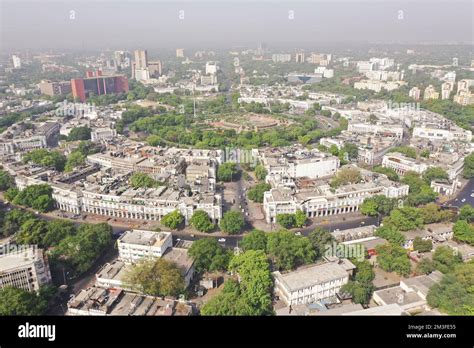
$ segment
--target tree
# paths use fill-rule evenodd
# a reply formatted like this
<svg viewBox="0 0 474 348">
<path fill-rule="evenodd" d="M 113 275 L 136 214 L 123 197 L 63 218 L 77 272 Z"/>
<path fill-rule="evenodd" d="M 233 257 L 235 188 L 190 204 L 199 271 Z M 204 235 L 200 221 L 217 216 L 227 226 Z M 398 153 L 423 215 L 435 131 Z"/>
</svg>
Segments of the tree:
<svg viewBox="0 0 474 348">
<path fill-rule="evenodd" d="M 401 275 L 405 276 L 409 274 L 411 270 L 411 266 L 406 250 L 402 247 L 398 245 L 392 244 L 383 244 L 376 246 L 377 258 L 377 262 L 380 268 L 388 272 L 395 272 Z"/>
<path fill-rule="evenodd" d="M 308 220 L 306 215 L 303 211 L 299 210 L 297 210 L 295 214 L 295 226 L 300 228 L 304 226 Z"/>
<path fill-rule="evenodd" d="M 407 198 L 406 201 L 407 204 L 412 206 L 416 206 L 429 203 L 435 201 L 438 195 L 430 186 L 425 184 L 420 187 L 420 191 L 417 193 L 410 193 Z"/>
<path fill-rule="evenodd" d="M 421 252 L 428 252 L 432 250 L 433 246 L 432 241 L 428 239 L 429 240 L 424 240 L 420 237 L 418 236 L 414 238 L 413 245 L 413 249 L 418 251 Z"/>
<path fill-rule="evenodd" d="M 184 221 L 184 217 L 178 210 L 174 210 L 174 211 L 167 214 L 161 219 L 161 224 L 162 224 L 167 227 L 173 229 L 177 229 Z"/>
<path fill-rule="evenodd" d="M 0 191 L 5 191 L 11 188 L 15 187 L 15 181 L 13 177 L 7 172 L 3 170 L 0 170 Z"/>
<path fill-rule="evenodd" d="M 359 183 L 362 179 L 362 178 L 358 169 L 351 167 L 346 167 L 339 170 L 336 175 L 330 183 L 331 187 L 335 188 L 343 185 Z"/>
<path fill-rule="evenodd" d="M 316 253 L 315 257 L 318 258 L 322 257 L 327 249 L 327 245 L 332 245 L 335 239 L 333 235 L 328 231 L 320 228 L 316 228 L 315 230 L 308 234 L 308 238 L 312 246 Z"/>
<path fill-rule="evenodd" d="M 228 162 L 221 164 L 218 168 L 217 176 L 220 181 L 228 182 L 233 181 L 236 177 L 238 173 L 238 171 L 236 163 L 231 162 Z"/>
<path fill-rule="evenodd" d="M 280 231 L 269 234 L 267 238 L 267 252 L 274 262 L 274 265 L 278 268 L 287 270 L 292 269 L 300 265 L 310 263 L 314 261 L 316 257 L 316 253 L 309 239 L 303 236 L 297 236 L 293 233 L 285 230 Z"/>
<path fill-rule="evenodd" d="M 429 224 L 449 220 L 453 215 L 453 213 L 449 210 L 442 210 L 437 204 L 433 203 L 429 203 L 422 207 L 420 209 L 423 220 L 425 224 Z"/>
<path fill-rule="evenodd" d="M 397 229 L 401 231 L 406 231 L 415 229 L 423 226 L 423 220 L 420 209 L 412 207 L 404 207 L 393 210 L 390 214 L 390 216 L 384 219 L 384 225 L 392 225 Z"/>
<path fill-rule="evenodd" d="M 194 212 L 192 217 L 190 220 L 191 225 L 199 231 L 202 232 L 210 232 L 215 226 L 211 221 L 208 215 L 204 210 L 199 210 L 199 209 Z"/>
<path fill-rule="evenodd" d="M 406 239 L 404 235 L 401 233 L 399 231 L 396 227 L 389 225 L 385 225 L 380 227 L 375 231 L 375 235 L 381 238 L 385 239 L 391 243 L 396 245 L 400 245 L 404 244 Z"/>
<path fill-rule="evenodd" d="M 139 173 L 139 172 L 133 174 L 130 179 L 130 184 L 131 184 L 133 188 L 151 188 L 160 186 L 160 182 L 157 181 L 152 178 L 148 175 L 144 173 Z"/>
<path fill-rule="evenodd" d="M 283 213 L 285 214 L 277 214 L 276 219 L 277 223 L 284 228 L 293 228 L 295 225 L 296 221 L 295 214 L 287 213 Z"/>
<path fill-rule="evenodd" d="M 49 185 L 45 184 L 41 184 L 39 185 L 31 185 L 27 187 L 18 193 L 15 197 L 13 201 L 14 204 L 22 205 L 26 206 L 31 207 L 42 212 L 46 212 L 52 210 L 54 207 L 54 200 L 52 197 L 52 189 Z"/>
<path fill-rule="evenodd" d="M 436 270 L 435 265 L 433 261 L 427 258 L 422 258 L 420 262 L 418 264 L 415 271 L 417 275 L 428 274 Z"/>
<path fill-rule="evenodd" d="M 457 241 L 464 242 L 471 245 L 474 245 L 474 224 L 470 223 L 465 220 L 459 220 L 454 224 L 453 229 L 454 237 Z"/>
<path fill-rule="evenodd" d="M 383 195 L 378 195 L 366 198 L 361 206 L 361 212 L 365 215 L 371 216 L 386 215 L 390 213 L 394 209 L 396 205 L 396 199 L 392 199 L 387 197 Z"/>
<path fill-rule="evenodd" d="M 8 201 L 13 202 L 13 201 L 18 194 L 20 192 L 18 188 L 14 187 L 10 187 L 4 194 L 4 198 Z"/>
<path fill-rule="evenodd" d="M 45 149 L 36 149 L 31 151 L 24 155 L 22 159 L 24 163 L 31 162 L 44 167 L 53 167 L 59 171 L 63 171 L 66 161 L 66 157 L 61 153 L 57 151 L 49 151 Z"/>
<path fill-rule="evenodd" d="M 17 232 L 23 224 L 27 221 L 31 219 L 35 219 L 35 217 L 32 213 L 23 211 L 18 209 L 13 209 L 5 214 L 3 221 L 2 230 L 2 235 L 5 237 L 9 236 Z"/>
<path fill-rule="evenodd" d="M 255 175 L 258 180 L 265 180 L 266 177 L 268 173 L 267 172 L 267 171 L 263 165 L 260 164 L 255 167 Z"/>
<path fill-rule="evenodd" d="M 409 192 L 413 194 L 419 193 L 421 191 L 421 187 L 426 184 L 425 183 L 423 179 L 421 179 L 418 173 L 411 171 L 407 171 L 401 181 L 405 184 L 409 185 Z"/>
<path fill-rule="evenodd" d="M 397 152 L 402 154 L 408 157 L 415 159 L 416 157 L 416 149 L 412 147 L 408 146 L 397 146 L 399 147 L 395 147 L 389 150 L 389 152 Z"/>
<path fill-rule="evenodd" d="M 271 185 L 266 183 L 260 183 L 256 185 L 249 189 L 247 195 L 249 199 L 255 202 L 261 203 L 263 202 L 264 192 L 268 191 L 271 189 Z"/>
<path fill-rule="evenodd" d="M 469 222 L 473 222 L 474 220 L 474 207 L 468 204 L 462 206 L 459 212 L 458 220 L 465 220 Z"/>
<path fill-rule="evenodd" d="M 267 238 L 267 234 L 263 231 L 255 229 L 248 234 L 244 236 L 240 244 L 240 245 L 244 251 L 251 250 L 261 250 L 266 251 Z"/>
<path fill-rule="evenodd" d="M 138 263 L 131 266 L 127 271 L 123 279 L 124 283 L 131 288 L 148 295 L 157 296 L 177 296 L 183 292 L 185 288 L 184 278 L 178 266 L 174 263 L 161 258 L 156 259 L 146 259 Z"/>
<path fill-rule="evenodd" d="M 240 282 L 240 289 L 248 304 L 252 311 L 251 315 L 266 315 L 272 313 L 272 300 L 271 295 L 273 284 L 270 269 L 270 265 L 264 251 L 260 250 L 249 250 L 232 258 L 229 267 L 231 271 L 238 273 Z"/>
<path fill-rule="evenodd" d="M 82 126 L 80 127 L 76 127 L 71 130 L 68 136 L 68 141 L 87 140 L 91 139 L 91 129 L 88 127 Z"/>
<path fill-rule="evenodd" d="M 434 263 L 436 269 L 443 273 L 447 273 L 452 271 L 454 269 L 455 265 L 462 262 L 462 258 L 461 254 L 457 251 L 448 246 L 438 246 L 433 254 L 432 259 Z"/>
<path fill-rule="evenodd" d="M 461 264 L 455 264 L 453 273 L 445 274 L 439 283 L 433 285 L 428 292 L 427 299 L 429 305 L 434 308 L 439 308 L 441 312 L 445 312 L 451 315 L 474 315 L 474 295 L 472 289 L 472 284 L 474 284 L 473 273 L 474 275 L 474 263 L 472 262 Z"/>
<path fill-rule="evenodd" d="M 227 211 L 223 216 L 220 222 L 220 228 L 225 232 L 231 234 L 236 234 L 241 232 L 245 225 L 245 222 L 243 217 L 240 212 L 236 211 Z"/>
<path fill-rule="evenodd" d="M 450 179 L 446 171 L 439 167 L 429 167 L 423 174 L 422 176 L 426 183 L 429 184 L 434 180 L 446 180 Z"/>
<path fill-rule="evenodd" d="M 48 221 L 47 226 L 47 231 L 43 237 L 42 244 L 48 247 L 57 245 L 60 241 L 69 236 L 73 235 L 77 232 L 76 227 L 74 223 L 70 221 L 58 219 Z"/>
<path fill-rule="evenodd" d="M 396 171 L 392 168 L 385 167 L 379 166 L 375 166 L 373 169 L 373 171 L 378 173 L 383 174 L 387 176 L 389 180 L 395 181 L 399 181 L 400 180 L 399 176 Z"/>
<path fill-rule="evenodd" d="M 228 265 L 229 259 L 229 255 L 224 249 L 217 241 L 215 238 L 204 238 L 198 240 L 193 243 L 189 250 L 189 254 L 194 260 L 194 266 L 197 272 L 201 272 L 221 270 L 221 271 L 226 269 Z"/>
<path fill-rule="evenodd" d="M 69 267 L 74 274 L 78 275 L 83 273 L 89 269 L 103 252 L 110 246 L 112 239 L 112 227 L 104 222 L 97 224 L 81 224 L 76 234 L 68 236 L 60 241 L 58 245 L 52 250 L 52 257 L 57 262 L 62 262 Z"/>
<path fill-rule="evenodd" d="M 350 281 L 341 288 L 341 291 L 350 293 L 352 297 L 352 301 L 355 303 L 366 304 L 370 301 L 371 296 L 375 288 L 372 283 L 375 276 L 372 266 L 367 260 L 359 261 L 355 260 L 351 260 L 354 264 L 356 266 L 356 270 Z"/>
<path fill-rule="evenodd" d="M 47 302 L 46 298 L 35 292 L 31 292 L 21 289 L 7 286 L 0 290 L 0 316 L 34 316 L 43 314 L 47 307 Z"/>
<path fill-rule="evenodd" d="M 47 222 L 42 220 L 38 220 L 33 218 L 24 222 L 17 233 L 15 239 L 18 244 L 36 244 L 40 246 L 44 246 L 43 241 L 44 236 L 46 235 L 48 231 L 47 226 Z"/>
<path fill-rule="evenodd" d="M 379 214 L 377 209 L 378 207 L 375 201 L 371 198 L 366 198 L 363 202 L 360 208 L 361 213 L 365 215 L 372 216 L 376 216 Z"/>
<path fill-rule="evenodd" d="M 351 160 L 357 159 L 358 157 L 358 149 L 357 145 L 351 143 L 347 143 L 342 147 L 341 151 L 343 154 L 347 154 L 348 158 Z"/>
<path fill-rule="evenodd" d="M 65 172 L 69 172 L 73 171 L 73 169 L 79 166 L 84 164 L 86 159 L 85 155 L 78 151 L 73 151 L 68 157 L 64 168 Z"/>
<path fill-rule="evenodd" d="M 474 152 L 464 158 L 464 164 L 463 173 L 463 177 L 468 179 L 474 177 Z"/>
</svg>

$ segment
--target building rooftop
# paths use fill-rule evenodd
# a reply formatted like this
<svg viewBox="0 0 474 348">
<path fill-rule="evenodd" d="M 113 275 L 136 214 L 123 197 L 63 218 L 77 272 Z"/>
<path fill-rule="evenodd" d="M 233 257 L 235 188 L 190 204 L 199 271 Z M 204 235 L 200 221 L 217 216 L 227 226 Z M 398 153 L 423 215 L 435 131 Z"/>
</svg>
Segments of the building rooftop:
<svg viewBox="0 0 474 348">
<path fill-rule="evenodd" d="M 172 238 L 171 232 L 162 232 L 164 231 L 159 232 L 143 230 L 133 230 L 129 231 L 125 231 L 119 239 L 123 243 L 139 245 L 147 245 L 157 247 L 159 247 L 163 245 L 167 239 Z"/>
<path fill-rule="evenodd" d="M 317 264 L 303 267 L 294 271 L 288 273 L 282 274 L 278 271 L 273 273 L 275 277 L 283 284 L 284 284 L 289 291 L 294 291 L 336 279 L 349 276 L 346 270 L 346 265 L 341 265 L 335 262 L 327 262 L 329 263 Z"/>
</svg>

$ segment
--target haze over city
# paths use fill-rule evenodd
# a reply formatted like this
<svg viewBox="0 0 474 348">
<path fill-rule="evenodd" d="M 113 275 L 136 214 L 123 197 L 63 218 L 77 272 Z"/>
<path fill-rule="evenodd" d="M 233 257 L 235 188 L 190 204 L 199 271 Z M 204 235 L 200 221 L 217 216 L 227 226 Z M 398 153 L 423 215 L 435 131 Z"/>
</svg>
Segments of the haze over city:
<svg viewBox="0 0 474 348">
<path fill-rule="evenodd" d="M 203 46 L 219 47 L 264 42 L 273 45 L 292 47 L 317 43 L 401 42 L 406 43 L 473 43 L 473 28 L 472 23 L 473 9 L 472 0 L 451 0 L 381 1 L 377 0 L 305 1 L 112 1 L 26 1 L 1 0 L 1 42 L 3 50 L 48 48 L 83 49 L 133 47 L 139 46 L 155 48 L 182 46 L 188 47 Z"/>
</svg>

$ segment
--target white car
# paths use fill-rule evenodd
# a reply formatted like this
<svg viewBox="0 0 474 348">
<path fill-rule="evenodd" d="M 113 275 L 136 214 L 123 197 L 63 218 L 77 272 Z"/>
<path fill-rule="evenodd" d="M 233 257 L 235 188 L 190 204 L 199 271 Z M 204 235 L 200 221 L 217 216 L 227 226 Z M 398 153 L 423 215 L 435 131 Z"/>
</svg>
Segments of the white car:
<svg viewBox="0 0 474 348">
<path fill-rule="evenodd" d="M 219 237 L 218 242 L 223 243 L 227 242 L 226 241 L 226 239 L 224 238 L 220 238 Z"/>
<path fill-rule="evenodd" d="M 467 200 L 465 198 L 460 201 L 463 203 Z"/>
<path fill-rule="evenodd" d="M 297 236 L 301 236 L 301 232 L 296 232 L 295 235 Z"/>
</svg>

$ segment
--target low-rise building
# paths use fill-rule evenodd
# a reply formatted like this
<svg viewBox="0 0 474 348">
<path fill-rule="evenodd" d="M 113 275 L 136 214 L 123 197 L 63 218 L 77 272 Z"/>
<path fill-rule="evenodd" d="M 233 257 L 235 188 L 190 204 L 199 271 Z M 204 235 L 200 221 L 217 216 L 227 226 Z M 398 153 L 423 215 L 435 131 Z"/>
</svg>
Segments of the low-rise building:
<svg viewBox="0 0 474 348">
<path fill-rule="evenodd" d="M 337 262 L 328 262 L 328 263 L 309 265 L 287 273 L 273 272 L 275 283 L 275 293 L 288 305 L 295 305 L 316 302 L 321 300 L 330 298 L 335 296 L 342 286 L 348 282 L 350 274 L 347 269 L 347 264 L 341 264 Z"/>
<path fill-rule="evenodd" d="M 172 248 L 172 236 L 171 232 L 158 232 L 142 230 L 131 230 L 123 233 L 117 241 L 119 256 L 125 263 L 134 263 L 144 258 L 155 258 L 162 257 L 168 248 Z"/>
</svg>

